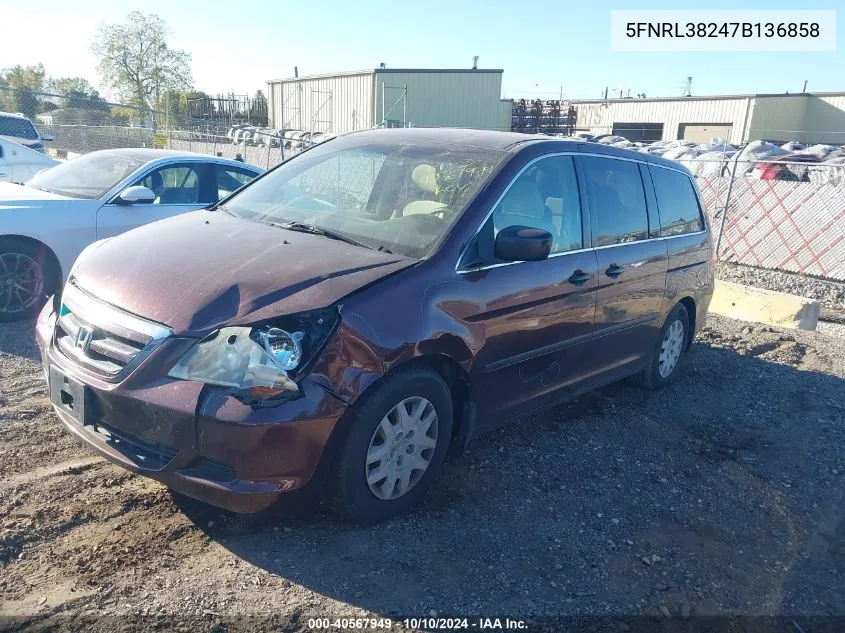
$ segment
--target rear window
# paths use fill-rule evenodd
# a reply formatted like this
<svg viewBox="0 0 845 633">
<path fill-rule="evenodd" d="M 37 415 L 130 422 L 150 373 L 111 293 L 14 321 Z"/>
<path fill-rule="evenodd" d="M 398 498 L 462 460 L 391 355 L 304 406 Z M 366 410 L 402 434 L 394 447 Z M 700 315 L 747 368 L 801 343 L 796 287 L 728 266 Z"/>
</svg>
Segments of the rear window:
<svg viewBox="0 0 845 633">
<path fill-rule="evenodd" d="M 32 123 L 28 120 L 23 118 L 0 115 L 0 136 L 7 136 L 21 138 L 31 140 L 37 139 L 38 135 Z"/>
<path fill-rule="evenodd" d="M 654 185 L 661 222 L 661 237 L 671 236 L 697 232 L 703 230 L 703 226 L 700 208 L 694 188 L 689 178 L 684 174 L 668 169 L 653 167 L 650 171 Z"/>
</svg>

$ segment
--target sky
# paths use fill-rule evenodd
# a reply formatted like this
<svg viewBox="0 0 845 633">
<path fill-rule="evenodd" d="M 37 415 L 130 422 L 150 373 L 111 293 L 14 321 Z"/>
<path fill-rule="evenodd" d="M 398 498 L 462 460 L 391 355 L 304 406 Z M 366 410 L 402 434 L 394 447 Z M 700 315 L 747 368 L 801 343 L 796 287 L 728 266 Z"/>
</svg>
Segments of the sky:
<svg viewBox="0 0 845 633">
<path fill-rule="evenodd" d="M 479 68 L 503 68 L 503 98 L 519 98 L 598 98 L 606 87 L 654 96 L 680 96 L 687 77 L 692 76 L 693 95 L 778 92 L 800 92 L 806 79 L 808 91 L 845 91 L 845 44 L 839 44 L 836 52 L 792 53 L 725 53 L 610 52 L 610 9 L 838 9 L 837 30 L 842 41 L 845 6 L 841 0 L 797 3 L 774 0 L 758 2 L 619 0 L 615 2 L 551 0 L 428 0 L 421 2 L 326 0 L 202 0 L 146 0 L 139 2 L 116 0 L 40 0 L 36 3 L 0 0 L 0 67 L 43 63 L 51 76 L 83 76 L 98 88 L 100 83 L 89 47 L 99 22 L 120 22 L 132 9 L 160 15 L 170 30 L 170 46 L 191 53 L 195 88 L 211 93 L 253 93 L 271 79 L 291 76 L 296 65 L 301 75 L 374 68 L 383 62 L 389 67 L 459 68 L 472 66 L 472 56 L 479 55 Z"/>
</svg>

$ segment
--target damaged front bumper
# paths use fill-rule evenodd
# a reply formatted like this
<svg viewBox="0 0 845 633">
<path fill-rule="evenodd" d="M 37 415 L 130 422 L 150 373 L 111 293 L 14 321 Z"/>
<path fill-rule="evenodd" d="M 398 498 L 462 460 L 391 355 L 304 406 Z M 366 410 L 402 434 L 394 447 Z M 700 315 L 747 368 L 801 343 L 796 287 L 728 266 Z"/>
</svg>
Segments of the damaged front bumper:
<svg viewBox="0 0 845 633">
<path fill-rule="evenodd" d="M 37 319 L 36 332 L 53 408 L 67 429 L 114 464 L 156 480 L 181 493 L 219 507 L 238 512 L 254 512 L 269 507 L 285 493 L 302 488 L 312 480 L 335 427 L 347 411 L 347 406 L 310 378 L 300 381 L 301 396 L 273 407 L 253 408 L 217 389 L 197 382 L 167 378 L 167 371 L 196 341 L 172 336 L 155 347 L 142 362 L 118 382 L 110 382 L 85 371 L 55 346 L 56 315 L 50 301 Z"/>
</svg>

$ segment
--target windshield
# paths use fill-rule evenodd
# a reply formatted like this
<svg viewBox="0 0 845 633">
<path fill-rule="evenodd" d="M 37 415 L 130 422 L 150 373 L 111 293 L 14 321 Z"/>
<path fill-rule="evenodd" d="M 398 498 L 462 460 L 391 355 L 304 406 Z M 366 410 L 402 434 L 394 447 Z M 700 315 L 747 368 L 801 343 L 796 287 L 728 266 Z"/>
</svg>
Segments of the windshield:
<svg viewBox="0 0 845 633">
<path fill-rule="evenodd" d="M 299 223 L 346 236 L 369 247 L 412 257 L 423 257 L 448 230 L 503 158 L 502 152 L 492 150 L 434 145 L 365 142 L 351 137 L 328 142 L 289 161 L 226 201 L 225 209 L 242 218 L 273 224 Z"/>
<path fill-rule="evenodd" d="M 32 123 L 28 120 L 20 117 L 0 116 L 0 136 L 7 136 L 32 140 L 37 139 L 38 135 Z"/>
<path fill-rule="evenodd" d="M 49 192 L 76 198 L 93 199 L 99 198 L 143 165 L 144 161 L 118 154 L 94 152 L 68 161 L 38 174 L 26 182 L 28 186 Z"/>
</svg>

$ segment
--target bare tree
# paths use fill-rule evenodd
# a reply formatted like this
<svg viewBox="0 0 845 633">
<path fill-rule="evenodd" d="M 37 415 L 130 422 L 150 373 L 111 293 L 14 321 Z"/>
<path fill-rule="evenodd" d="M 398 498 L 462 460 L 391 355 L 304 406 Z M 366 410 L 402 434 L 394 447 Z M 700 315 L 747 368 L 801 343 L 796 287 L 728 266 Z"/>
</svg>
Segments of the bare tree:
<svg viewBox="0 0 845 633">
<path fill-rule="evenodd" d="M 140 109 L 153 108 L 167 90 L 186 90 L 192 88 L 191 57 L 187 52 L 169 48 L 166 40 L 168 32 L 165 23 L 159 16 L 134 11 L 129 13 L 124 23 L 116 24 L 101 24 L 90 49 L 99 59 L 98 69 L 103 87 L 116 91 L 120 98 Z"/>
</svg>

